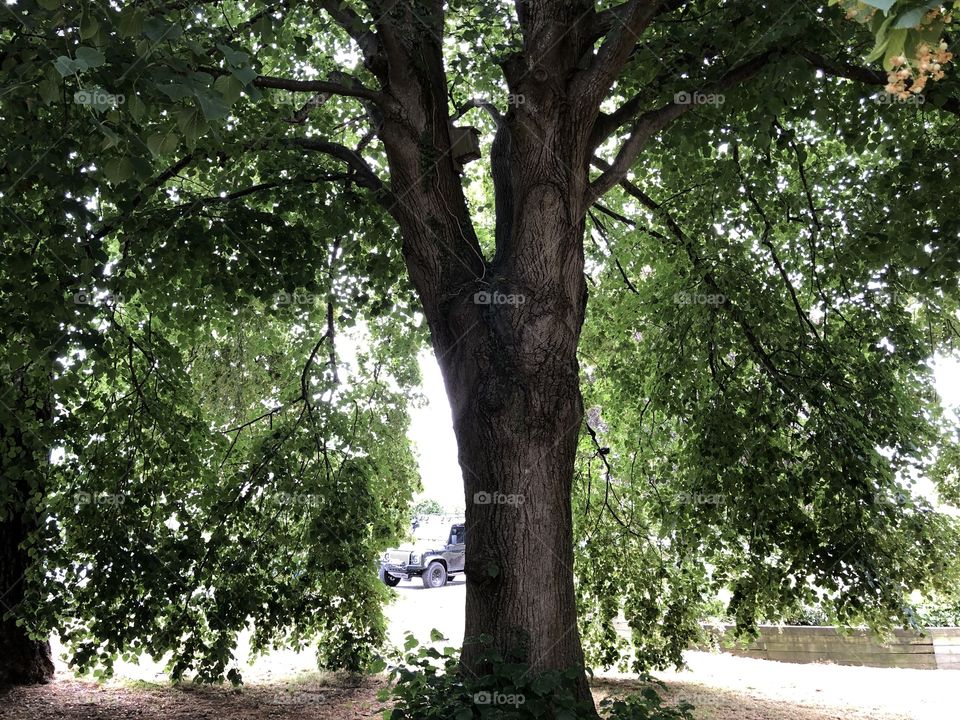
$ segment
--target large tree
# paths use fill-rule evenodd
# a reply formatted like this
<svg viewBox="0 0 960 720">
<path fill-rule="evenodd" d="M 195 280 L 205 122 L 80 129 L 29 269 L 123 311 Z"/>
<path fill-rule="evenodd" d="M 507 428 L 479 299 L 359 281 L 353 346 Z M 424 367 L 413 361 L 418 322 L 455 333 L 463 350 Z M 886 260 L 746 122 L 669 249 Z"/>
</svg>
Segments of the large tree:
<svg viewBox="0 0 960 720">
<path fill-rule="evenodd" d="M 257 587 L 284 586 L 292 599 L 262 612 L 242 591 L 246 571 L 224 546 L 259 529 L 257 513 L 209 540 L 207 525 L 308 457 L 329 481 L 325 440 L 340 445 L 340 463 L 379 443 L 378 464 L 391 453 L 382 435 L 392 416 L 371 412 L 366 437 L 348 436 L 349 406 L 323 394 L 336 378 L 310 380 L 320 347 L 288 324 L 289 362 L 306 360 L 291 396 L 272 388 L 260 395 L 295 406 L 291 426 L 258 434 L 232 477 L 236 495 L 214 493 L 234 447 L 226 430 L 263 416 L 252 402 L 197 408 L 194 385 L 217 386 L 192 359 L 213 326 L 233 327 L 235 314 L 311 293 L 302 320 L 333 347 L 335 325 L 388 321 L 382 352 L 408 358 L 413 344 L 397 340 L 422 312 L 450 399 L 464 485 L 468 528 L 466 637 L 487 636 L 539 672 L 584 664 L 577 601 L 595 662 L 618 656 L 610 619 L 626 609 L 638 648 L 654 658 L 676 657 L 709 594 L 719 586 L 734 587 L 733 609 L 745 624 L 825 588 L 841 618 L 903 619 L 903 592 L 926 586 L 940 572 L 945 521 L 916 503 L 883 502 L 929 457 L 939 423 L 926 360 L 954 332 L 958 214 L 948 179 L 956 170 L 958 92 L 947 68 L 945 8 L 907 2 L 851 5 L 852 23 L 839 8 L 790 3 L 545 0 L 506 2 L 136 2 L 117 7 L 27 0 L 9 7 L 3 24 L 4 123 L 17 131 L 5 157 L 11 268 L 7 297 L 24 297 L 5 338 L 5 372 L 29 376 L 31 394 L 4 423 L 32 417 L 31 463 L 59 444 L 70 461 L 17 481 L 5 511 L 36 523 L 33 584 L 64 589 L 48 613 L 25 612 L 39 629 L 74 613 L 83 666 L 123 649 L 177 650 L 181 671 L 202 657 L 211 676 L 223 671 L 230 635 L 252 614 L 267 629 L 299 623 L 316 597 L 276 567 Z M 98 548 L 125 543 L 87 535 L 62 498 L 76 477 L 149 484 L 150 496 L 171 504 L 140 524 L 149 539 L 173 511 L 199 507 L 183 539 L 172 529 L 164 552 L 185 563 L 170 600 L 142 603 L 142 620 L 163 619 L 150 639 L 125 618 L 125 598 L 161 596 L 159 573 L 149 589 L 87 576 L 89 567 L 120 567 L 98 556 Z M 214 616 L 225 622 L 222 640 L 200 649 L 186 627 Z M 139 578 L 148 543 L 127 551 L 126 570 Z M 120 300 L 68 305 L 63 300 L 86 290 Z M 480 645 L 466 642 L 462 665 L 475 670 Z M 860 63 L 873 42 L 887 69 Z M 90 450 L 90 433 L 115 445 L 114 453 Z M 383 518 L 364 500 L 356 520 Z M 6 543 L 22 548 L 27 535 L 5 530 Z M 467 122 L 482 130 L 482 163 Z M 585 325 L 589 283 L 599 299 Z M 583 376 L 593 411 L 584 427 Z M 316 421 L 317 401 L 337 422 Z M 149 436 L 140 456 L 124 449 Z M 577 695 L 590 697 L 582 672 Z M 285 466 L 269 467 L 281 447 Z M 280 549 L 292 540 L 270 532 Z"/>
</svg>

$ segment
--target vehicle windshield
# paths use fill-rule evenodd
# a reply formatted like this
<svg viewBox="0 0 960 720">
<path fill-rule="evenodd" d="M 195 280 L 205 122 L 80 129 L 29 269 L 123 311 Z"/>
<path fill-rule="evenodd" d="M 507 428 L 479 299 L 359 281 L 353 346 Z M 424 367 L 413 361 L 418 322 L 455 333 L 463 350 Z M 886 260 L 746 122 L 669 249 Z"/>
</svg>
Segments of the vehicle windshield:
<svg viewBox="0 0 960 720">
<path fill-rule="evenodd" d="M 419 524 L 413 531 L 414 538 L 419 542 L 425 542 L 446 544 L 449 538 L 450 528 L 450 524 L 441 522 L 425 520 L 421 520 Z"/>
</svg>

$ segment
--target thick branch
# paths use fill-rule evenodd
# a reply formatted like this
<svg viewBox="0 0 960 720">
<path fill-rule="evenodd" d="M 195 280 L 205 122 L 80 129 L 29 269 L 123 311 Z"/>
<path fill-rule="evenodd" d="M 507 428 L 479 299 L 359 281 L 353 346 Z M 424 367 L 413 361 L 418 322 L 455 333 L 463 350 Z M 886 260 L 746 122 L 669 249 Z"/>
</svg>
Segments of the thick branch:
<svg viewBox="0 0 960 720">
<path fill-rule="evenodd" d="M 812 65 L 827 74 L 846 78 L 873 85 L 887 85 L 887 74 L 871 68 L 862 67 L 839 61 L 829 59 L 811 51 L 800 49 L 799 54 Z"/>
<path fill-rule="evenodd" d="M 359 186 L 375 191 L 385 201 L 384 195 L 387 191 L 382 181 L 358 152 L 346 146 L 319 138 L 307 137 L 299 137 L 295 138 L 284 138 L 282 142 L 312 151 L 321 152 L 344 162 L 356 173 L 354 180 Z"/>
<path fill-rule="evenodd" d="M 119 227 L 123 220 L 129 216 L 130 212 L 142 205 L 156 190 L 190 164 L 195 159 L 195 155 L 190 153 L 171 165 L 143 186 L 120 213 L 104 224 L 92 235 L 91 242 L 101 240 Z"/>
<path fill-rule="evenodd" d="M 625 21 L 625 14 L 631 4 L 629 0 L 620 4 L 597 13 L 592 28 L 593 38 L 605 37 L 613 28 Z M 690 0 L 661 0 L 655 16 L 668 13 L 678 9 L 685 5 Z"/>
<path fill-rule="evenodd" d="M 673 121 L 697 107 L 697 103 L 691 102 L 682 103 L 675 101 L 640 116 L 634 124 L 628 137 L 621 147 L 612 165 L 589 185 L 587 204 L 591 204 L 625 177 L 637 156 L 650 138 Z M 718 92 L 736 86 L 756 75 L 770 60 L 775 51 L 768 51 L 732 69 L 705 92 Z"/>
<path fill-rule="evenodd" d="M 503 119 L 503 114 L 488 100 L 481 98 L 471 98 L 457 109 L 451 120 L 456 121 L 470 110 L 476 108 L 484 109 L 494 120 L 499 125 Z"/>
<path fill-rule="evenodd" d="M 573 96 L 584 98 L 587 111 L 593 109 L 599 104 L 623 66 L 643 32 L 656 15 L 660 4 L 659 0 L 631 0 L 611 10 L 612 15 L 611 28 L 592 62 L 588 68 L 577 75 L 573 84 Z"/>
<path fill-rule="evenodd" d="M 381 93 L 366 87 L 358 83 L 354 83 L 349 86 L 329 81 L 315 80 L 298 80 L 294 79 L 260 75 L 251 82 L 256 87 L 288 90 L 294 92 L 327 93 L 341 96 L 362 98 L 381 105 L 388 103 L 389 98 Z M 220 70 L 221 75 L 226 71 Z"/>
<path fill-rule="evenodd" d="M 280 188 L 286 188 L 298 185 L 311 185 L 323 182 L 346 182 L 355 181 L 354 175 L 343 173 L 328 173 L 308 178 L 296 178 L 280 182 L 273 181 L 260 183 L 222 195 L 203 197 L 175 206 L 173 210 L 186 210 L 190 211 L 209 206 L 226 204 L 259 193 Z"/>
</svg>

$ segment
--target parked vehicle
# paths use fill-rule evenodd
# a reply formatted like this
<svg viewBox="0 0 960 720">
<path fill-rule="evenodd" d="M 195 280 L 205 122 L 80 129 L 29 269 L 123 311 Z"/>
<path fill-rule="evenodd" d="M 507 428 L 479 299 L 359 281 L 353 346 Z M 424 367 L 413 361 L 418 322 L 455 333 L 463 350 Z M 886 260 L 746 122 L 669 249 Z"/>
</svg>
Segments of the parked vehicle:
<svg viewBox="0 0 960 720">
<path fill-rule="evenodd" d="M 414 542 L 384 551 L 382 556 L 379 574 L 382 581 L 393 588 L 403 579 L 421 578 L 425 588 L 441 587 L 460 573 L 464 572 L 465 552 L 465 526 L 463 521 L 437 516 L 420 520 L 413 530 Z"/>
</svg>

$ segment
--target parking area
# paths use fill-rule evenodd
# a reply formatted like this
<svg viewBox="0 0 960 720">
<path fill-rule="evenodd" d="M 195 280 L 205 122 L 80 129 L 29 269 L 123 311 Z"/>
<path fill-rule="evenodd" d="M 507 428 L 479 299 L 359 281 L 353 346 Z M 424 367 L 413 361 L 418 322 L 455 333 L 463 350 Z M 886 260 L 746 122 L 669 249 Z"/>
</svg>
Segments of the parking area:
<svg viewBox="0 0 960 720">
<path fill-rule="evenodd" d="M 465 580 L 463 575 L 458 575 L 454 580 L 439 588 L 426 589 L 420 580 L 403 581 L 395 588 L 397 597 L 394 603 L 385 608 L 389 623 L 389 635 L 392 642 L 401 646 L 406 632 L 411 631 L 419 640 L 429 639 L 430 629 L 437 629 L 454 645 L 459 646 L 463 638 L 464 626 Z"/>
</svg>

